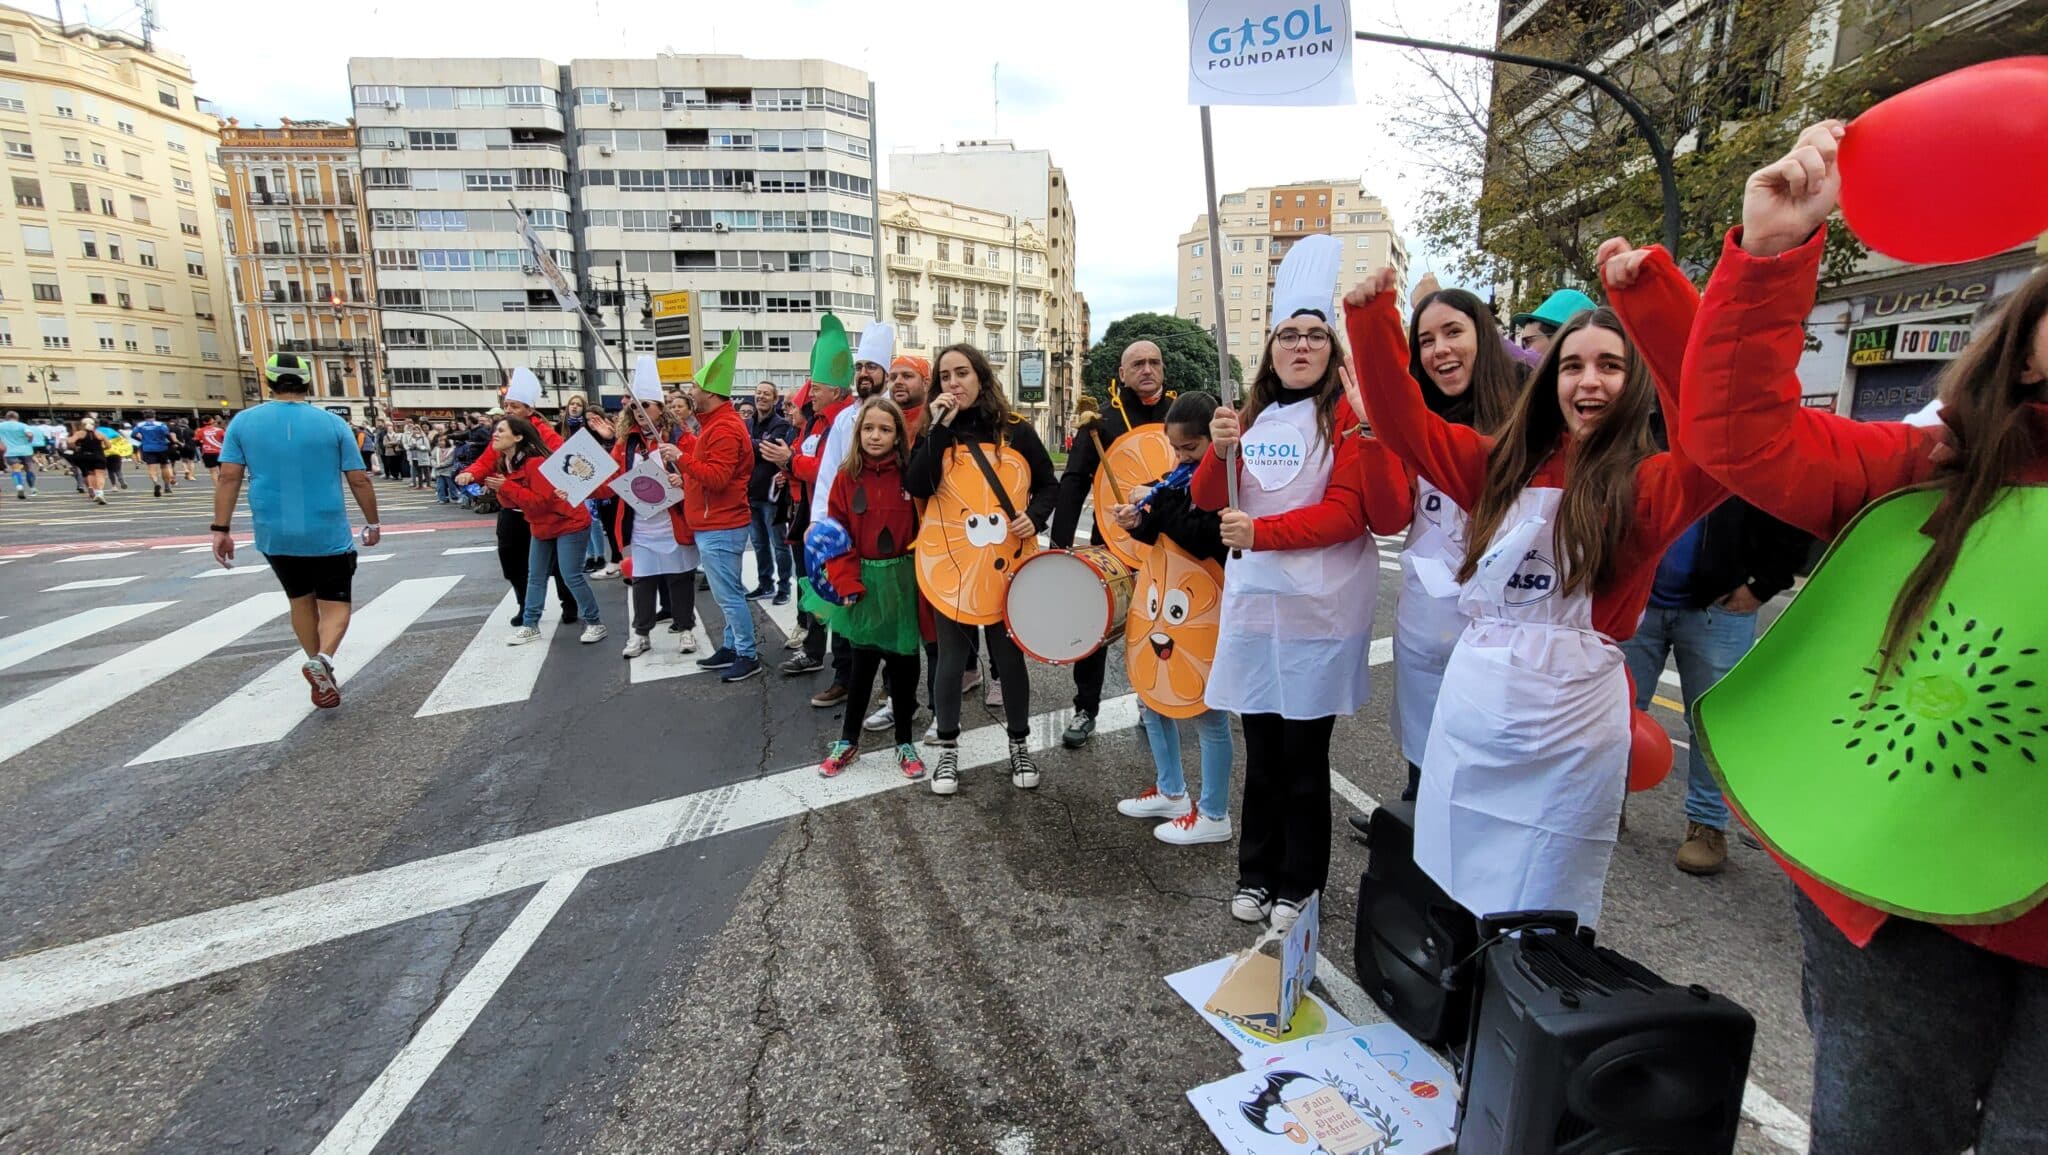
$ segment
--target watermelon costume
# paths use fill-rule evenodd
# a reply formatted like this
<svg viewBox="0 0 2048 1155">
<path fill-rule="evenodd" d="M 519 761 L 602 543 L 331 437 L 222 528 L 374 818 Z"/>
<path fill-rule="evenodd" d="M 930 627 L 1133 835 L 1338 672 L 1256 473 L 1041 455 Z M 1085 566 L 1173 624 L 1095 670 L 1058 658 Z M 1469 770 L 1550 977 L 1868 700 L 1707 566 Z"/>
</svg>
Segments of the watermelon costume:
<svg viewBox="0 0 2048 1155">
<path fill-rule="evenodd" d="M 853 645 L 898 654 L 914 654 L 922 652 L 917 605 L 918 596 L 913 555 L 905 554 L 893 558 L 859 561 L 860 573 L 865 592 L 849 605 L 836 604 L 821 597 L 808 578 L 798 580 L 799 604 Z"/>
</svg>

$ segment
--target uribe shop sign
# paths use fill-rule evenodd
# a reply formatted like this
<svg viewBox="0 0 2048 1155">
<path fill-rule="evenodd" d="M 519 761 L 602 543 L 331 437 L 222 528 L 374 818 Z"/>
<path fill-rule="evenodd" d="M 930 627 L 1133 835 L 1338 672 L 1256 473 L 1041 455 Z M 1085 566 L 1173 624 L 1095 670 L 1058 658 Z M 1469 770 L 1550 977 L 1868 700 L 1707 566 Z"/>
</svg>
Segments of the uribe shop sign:
<svg viewBox="0 0 2048 1155">
<path fill-rule="evenodd" d="M 1189 0 L 1189 103 L 1195 105 L 1280 105 L 1347 104 L 1354 100 L 1351 72 L 1352 30 L 1348 0 Z"/>
</svg>

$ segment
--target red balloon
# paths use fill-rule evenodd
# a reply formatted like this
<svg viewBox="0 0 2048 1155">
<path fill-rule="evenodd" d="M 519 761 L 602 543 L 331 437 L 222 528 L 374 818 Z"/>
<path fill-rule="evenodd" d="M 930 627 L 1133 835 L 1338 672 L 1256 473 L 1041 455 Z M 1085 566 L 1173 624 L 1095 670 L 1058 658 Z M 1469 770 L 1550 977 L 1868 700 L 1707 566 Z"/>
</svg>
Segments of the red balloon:
<svg viewBox="0 0 2048 1155">
<path fill-rule="evenodd" d="M 1674 757 L 1673 747 L 1668 733 L 1647 712 L 1630 707 L 1630 751 L 1628 767 L 1628 790 L 1633 793 L 1653 789 L 1664 781 L 1671 769 Z"/>
<path fill-rule="evenodd" d="M 1871 248 L 1909 263 L 1952 263 L 1986 257 L 2024 242 L 2048 230 L 2048 74 L 2048 56 L 2022 56 L 1990 61 L 1938 77 L 1879 103 L 1849 124 L 1840 145 L 1841 209 L 1850 228 Z"/>
</svg>

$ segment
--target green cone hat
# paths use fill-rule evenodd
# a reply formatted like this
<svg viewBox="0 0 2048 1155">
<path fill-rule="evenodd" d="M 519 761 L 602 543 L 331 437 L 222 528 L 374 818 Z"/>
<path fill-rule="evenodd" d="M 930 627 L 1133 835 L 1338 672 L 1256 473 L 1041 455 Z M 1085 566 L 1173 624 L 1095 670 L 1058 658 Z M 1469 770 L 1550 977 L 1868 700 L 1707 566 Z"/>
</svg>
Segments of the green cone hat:
<svg viewBox="0 0 2048 1155">
<path fill-rule="evenodd" d="M 853 381 L 854 370 L 850 344 L 842 322 L 834 314 L 827 312 L 823 316 L 812 352 L 810 379 L 820 385 L 841 389 L 849 388 Z"/>
<path fill-rule="evenodd" d="M 728 332 L 719 352 L 697 377 L 696 385 L 699 390 L 719 396 L 730 398 L 741 336 L 736 332 Z"/>
</svg>

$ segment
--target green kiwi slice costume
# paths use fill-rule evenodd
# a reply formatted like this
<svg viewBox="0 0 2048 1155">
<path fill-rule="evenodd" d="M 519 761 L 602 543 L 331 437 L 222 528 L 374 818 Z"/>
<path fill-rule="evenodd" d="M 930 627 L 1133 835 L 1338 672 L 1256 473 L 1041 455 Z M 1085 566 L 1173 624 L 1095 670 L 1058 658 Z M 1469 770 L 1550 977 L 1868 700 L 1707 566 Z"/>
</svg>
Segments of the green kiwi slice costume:
<svg viewBox="0 0 2048 1155">
<path fill-rule="evenodd" d="M 1951 575 L 1906 645 L 1899 667 L 1879 677 L 1877 653 L 1896 595 L 1931 544 L 1920 531 L 1941 496 L 1930 487 L 1905 490 L 1872 503 L 1839 536 L 1802 592 L 1729 675 L 1696 701 L 1692 721 L 1704 755 L 1732 805 L 1774 852 L 1826 884 L 1879 910 L 1936 923 L 2008 922 L 2048 897 L 2048 533 L 2048 486 L 2009 487 L 1970 531 Z"/>
</svg>

